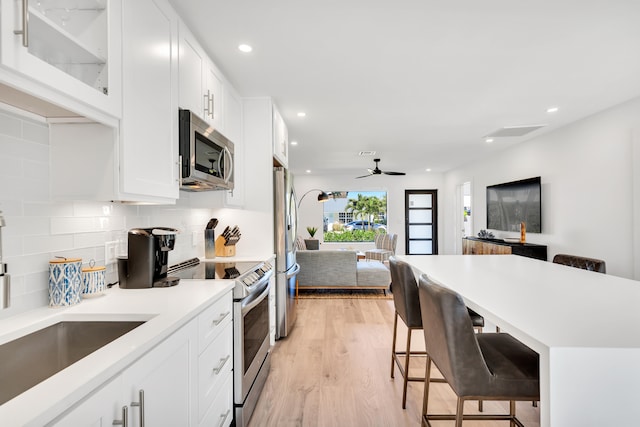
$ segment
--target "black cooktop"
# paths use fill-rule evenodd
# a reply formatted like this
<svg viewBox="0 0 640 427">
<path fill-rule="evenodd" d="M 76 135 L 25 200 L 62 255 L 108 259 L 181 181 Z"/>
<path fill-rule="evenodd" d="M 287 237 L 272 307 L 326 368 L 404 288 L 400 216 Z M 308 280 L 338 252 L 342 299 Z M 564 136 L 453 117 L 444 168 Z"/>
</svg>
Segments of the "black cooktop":
<svg viewBox="0 0 640 427">
<path fill-rule="evenodd" d="M 175 265 L 169 268 L 168 276 L 177 277 L 181 279 L 234 279 L 244 274 L 255 270 L 260 263 L 258 262 L 221 262 L 217 261 L 203 261 L 196 265 L 181 269 L 174 269 Z"/>
</svg>

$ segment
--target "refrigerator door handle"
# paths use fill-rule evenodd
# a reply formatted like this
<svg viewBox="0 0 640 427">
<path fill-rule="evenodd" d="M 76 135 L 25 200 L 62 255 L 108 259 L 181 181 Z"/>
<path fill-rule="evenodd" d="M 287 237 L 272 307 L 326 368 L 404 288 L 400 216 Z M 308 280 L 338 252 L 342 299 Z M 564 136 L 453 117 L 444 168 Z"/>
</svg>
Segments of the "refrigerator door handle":
<svg viewBox="0 0 640 427">
<path fill-rule="evenodd" d="M 286 278 L 287 280 L 295 276 L 299 273 L 300 269 L 300 267 L 298 263 L 296 263 L 294 267 L 292 272 L 288 273 L 287 272 Z"/>
</svg>

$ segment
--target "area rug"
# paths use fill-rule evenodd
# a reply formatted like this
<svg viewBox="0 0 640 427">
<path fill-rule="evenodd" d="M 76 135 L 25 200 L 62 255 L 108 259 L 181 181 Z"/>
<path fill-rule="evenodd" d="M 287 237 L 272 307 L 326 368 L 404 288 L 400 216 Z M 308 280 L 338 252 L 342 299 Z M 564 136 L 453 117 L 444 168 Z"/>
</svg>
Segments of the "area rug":
<svg viewBox="0 0 640 427">
<path fill-rule="evenodd" d="M 393 299 L 392 294 L 388 291 L 385 292 L 380 289 L 299 289 L 298 294 L 298 299 L 347 299 L 351 298 L 358 299 Z"/>
</svg>

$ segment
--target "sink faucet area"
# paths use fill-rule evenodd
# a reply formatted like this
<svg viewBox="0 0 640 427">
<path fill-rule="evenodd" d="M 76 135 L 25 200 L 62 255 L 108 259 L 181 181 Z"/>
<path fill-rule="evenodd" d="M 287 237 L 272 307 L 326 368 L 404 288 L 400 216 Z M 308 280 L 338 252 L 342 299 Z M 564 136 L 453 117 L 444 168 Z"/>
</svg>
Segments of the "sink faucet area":
<svg viewBox="0 0 640 427">
<path fill-rule="evenodd" d="M 0 345 L 0 359 L 2 363 L 0 367 L 0 405 L 29 389 L 144 323 L 144 321 L 61 321 L 4 344 Z"/>
</svg>

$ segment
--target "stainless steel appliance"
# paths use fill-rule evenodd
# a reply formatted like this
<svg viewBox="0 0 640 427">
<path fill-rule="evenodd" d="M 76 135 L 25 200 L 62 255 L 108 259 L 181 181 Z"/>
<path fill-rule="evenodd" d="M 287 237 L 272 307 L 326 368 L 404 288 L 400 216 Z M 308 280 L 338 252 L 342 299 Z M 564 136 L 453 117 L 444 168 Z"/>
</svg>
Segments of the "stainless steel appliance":
<svg viewBox="0 0 640 427">
<path fill-rule="evenodd" d="M 233 355 L 235 427 L 243 427 L 247 426 L 270 370 L 269 317 L 269 301 L 268 297 L 274 272 L 273 266 L 267 262 L 232 262 L 210 261 L 200 262 L 195 258 L 169 268 L 171 274 L 184 279 L 232 279 L 236 282 L 233 291 L 233 305 L 234 351 Z"/>
<path fill-rule="evenodd" d="M 0 212 L 0 309 L 8 308 L 10 305 L 10 277 L 8 273 L 7 275 L 6 265 L 3 261 L 2 250 L 2 229 L 5 225 L 5 221 L 1 211 Z"/>
<path fill-rule="evenodd" d="M 179 144 L 181 183 L 181 189 L 187 191 L 205 191 L 225 189 L 231 191 L 234 187 L 233 171 L 234 151 L 234 145 L 231 141 L 192 112 L 179 109 Z"/>
<path fill-rule="evenodd" d="M 177 229 L 162 227 L 154 228 L 139 228 L 130 230 L 128 234 L 128 257 L 118 257 L 118 275 L 120 288 L 128 288 L 132 289 L 173 286 L 178 284 L 180 278 L 168 276 L 168 253 L 174 248 Z"/>
<path fill-rule="evenodd" d="M 288 335 L 295 323 L 296 317 L 295 292 L 296 276 L 300 268 L 296 261 L 295 241 L 297 233 L 297 212 L 296 197 L 293 185 L 293 176 L 284 168 L 277 166 L 274 170 L 274 222 L 276 260 L 276 338 L 282 338 Z"/>
</svg>

